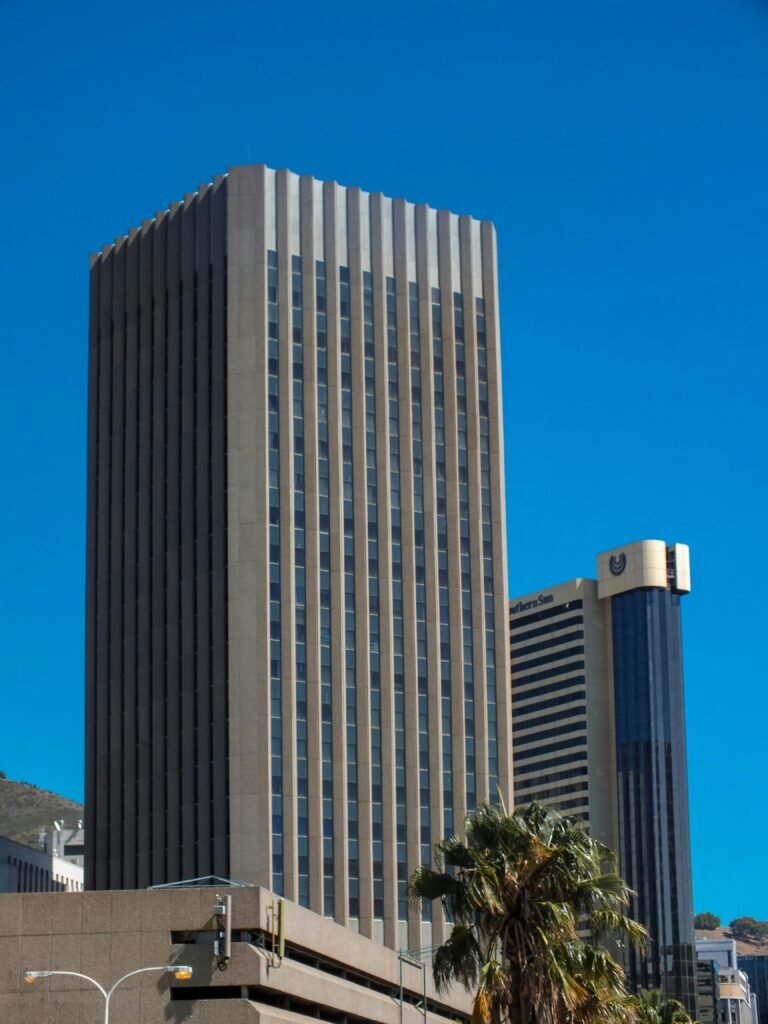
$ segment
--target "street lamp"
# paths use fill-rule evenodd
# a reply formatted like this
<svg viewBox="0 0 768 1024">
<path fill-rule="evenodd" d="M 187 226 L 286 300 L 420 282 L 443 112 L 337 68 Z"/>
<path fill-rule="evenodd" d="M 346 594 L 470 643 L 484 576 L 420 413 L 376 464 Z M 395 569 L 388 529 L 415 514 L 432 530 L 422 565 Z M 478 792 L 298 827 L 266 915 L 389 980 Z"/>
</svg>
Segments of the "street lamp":
<svg viewBox="0 0 768 1024">
<path fill-rule="evenodd" d="M 111 998 L 116 989 L 127 979 L 136 975 L 147 972 L 158 971 L 173 974 L 177 980 L 189 980 L 193 974 L 193 967 L 186 965 L 162 965 L 142 968 L 130 972 L 119 978 L 108 991 L 97 981 L 89 976 L 78 972 L 53 970 L 33 970 L 24 972 L 24 978 L 27 983 L 32 984 L 39 978 L 47 978 L 58 975 L 74 976 L 87 981 L 99 989 L 105 999 L 104 1024 L 109 1024 L 109 1006 Z"/>
</svg>

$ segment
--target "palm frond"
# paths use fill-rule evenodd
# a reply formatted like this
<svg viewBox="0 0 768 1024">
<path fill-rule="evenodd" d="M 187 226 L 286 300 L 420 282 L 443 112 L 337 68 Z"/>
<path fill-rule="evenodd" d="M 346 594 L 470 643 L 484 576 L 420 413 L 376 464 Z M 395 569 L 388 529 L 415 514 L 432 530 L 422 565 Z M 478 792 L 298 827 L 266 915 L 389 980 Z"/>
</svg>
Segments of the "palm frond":
<svg viewBox="0 0 768 1024">
<path fill-rule="evenodd" d="M 412 873 L 406 889 L 407 897 L 412 904 L 419 905 L 438 899 L 444 899 L 456 885 L 456 881 L 448 874 L 436 871 L 425 866 L 421 866 Z"/>
<path fill-rule="evenodd" d="M 480 970 L 480 950 L 476 938 L 471 929 L 463 925 L 455 925 L 448 939 L 436 952 L 433 961 L 433 976 L 435 985 L 439 992 L 443 992 L 454 983 L 459 983 L 469 990 L 477 981 Z"/>
<path fill-rule="evenodd" d="M 578 929 L 586 919 L 596 936 L 618 936 L 636 943 L 645 940 L 645 930 L 624 913 L 632 891 L 615 871 L 615 857 L 607 848 L 592 838 L 580 822 L 535 803 L 511 815 L 483 804 L 465 818 L 463 833 L 447 837 L 435 846 L 435 862 L 440 870 L 423 867 L 414 872 L 407 889 L 410 900 L 423 904 L 439 898 L 454 924 L 448 939 L 437 951 L 432 970 L 439 990 L 454 982 L 475 990 L 472 1024 L 630 1024 L 635 1005 L 628 1001 L 623 969 L 605 948 L 582 941 Z M 644 1024 L 689 1024 L 673 1019 Z"/>
</svg>

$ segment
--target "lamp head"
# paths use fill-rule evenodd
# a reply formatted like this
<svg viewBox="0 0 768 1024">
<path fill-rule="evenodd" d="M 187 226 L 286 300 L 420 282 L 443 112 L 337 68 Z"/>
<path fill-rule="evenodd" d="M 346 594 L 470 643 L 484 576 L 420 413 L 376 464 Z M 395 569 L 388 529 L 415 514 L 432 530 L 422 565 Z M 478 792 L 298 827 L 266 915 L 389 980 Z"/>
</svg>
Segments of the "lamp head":
<svg viewBox="0 0 768 1024">
<path fill-rule="evenodd" d="M 189 980 L 193 975 L 193 967 L 186 965 L 171 965 L 166 970 L 170 973 L 172 973 L 177 980 Z"/>
<path fill-rule="evenodd" d="M 24 978 L 27 983 L 32 984 L 39 978 L 43 978 L 50 977 L 52 972 L 43 970 L 44 971 L 26 971 L 24 974 Z"/>
</svg>

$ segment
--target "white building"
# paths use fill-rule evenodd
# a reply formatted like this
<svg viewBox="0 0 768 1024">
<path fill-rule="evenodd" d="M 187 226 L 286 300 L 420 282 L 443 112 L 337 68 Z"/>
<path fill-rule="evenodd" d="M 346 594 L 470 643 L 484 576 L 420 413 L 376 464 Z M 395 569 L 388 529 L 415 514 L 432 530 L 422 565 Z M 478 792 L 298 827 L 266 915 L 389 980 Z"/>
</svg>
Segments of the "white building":
<svg viewBox="0 0 768 1024">
<path fill-rule="evenodd" d="M 720 997 L 720 1024 L 758 1024 L 757 996 L 751 989 L 747 975 L 738 968 L 738 954 L 735 940 L 726 938 L 710 939 L 697 937 L 696 942 L 697 959 L 702 960 L 710 960 L 717 964 L 718 970 Z"/>
<path fill-rule="evenodd" d="M 4 837 L 0 837 L 0 893 L 63 892 L 78 892 L 83 890 L 83 866 L 65 858 L 54 855 L 44 849 L 36 849 Z"/>
</svg>

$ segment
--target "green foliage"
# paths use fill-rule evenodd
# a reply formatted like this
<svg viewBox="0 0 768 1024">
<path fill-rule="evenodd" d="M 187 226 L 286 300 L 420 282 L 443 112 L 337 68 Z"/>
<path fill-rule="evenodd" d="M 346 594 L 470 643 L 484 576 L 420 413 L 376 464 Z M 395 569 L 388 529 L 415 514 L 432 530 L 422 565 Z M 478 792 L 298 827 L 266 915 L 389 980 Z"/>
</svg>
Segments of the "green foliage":
<svg viewBox="0 0 768 1024">
<path fill-rule="evenodd" d="M 631 1024 L 633 1013 L 626 990 L 623 969 L 603 947 L 583 941 L 576 928 L 587 922 L 594 937 L 609 936 L 641 946 L 646 938 L 645 929 L 625 915 L 631 891 L 615 871 L 616 861 L 613 852 L 587 834 L 578 822 L 535 803 L 511 817 L 485 805 L 478 808 L 465 821 L 465 837 L 452 836 L 435 845 L 436 871 L 422 866 L 409 881 L 409 898 L 420 905 L 439 899 L 454 925 L 447 941 L 436 951 L 433 964 L 434 981 L 441 991 L 454 981 L 475 990 L 473 1024 Z"/>
<path fill-rule="evenodd" d="M 744 916 L 735 919 L 731 921 L 729 927 L 734 938 L 746 941 L 760 942 L 768 940 L 768 921 L 760 921 L 748 916 Z"/>
<path fill-rule="evenodd" d="M 636 1024 L 694 1024 L 693 1020 L 688 1013 L 683 1004 L 674 999 L 665 999 L 661 991 L 656 990 L 641 990 L 628 1001 L 633 1011 Z"/>
<path fill-rule="evenodd" d="M 703 912 L 696 915 L 694 919 L 694 925 L 697 930 L 713 930 L 719 928 L 721 924 L 720 918 L 715 914 L 708 912 Z"/>
</svg>

